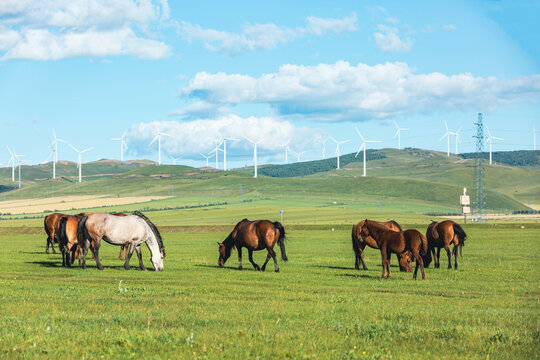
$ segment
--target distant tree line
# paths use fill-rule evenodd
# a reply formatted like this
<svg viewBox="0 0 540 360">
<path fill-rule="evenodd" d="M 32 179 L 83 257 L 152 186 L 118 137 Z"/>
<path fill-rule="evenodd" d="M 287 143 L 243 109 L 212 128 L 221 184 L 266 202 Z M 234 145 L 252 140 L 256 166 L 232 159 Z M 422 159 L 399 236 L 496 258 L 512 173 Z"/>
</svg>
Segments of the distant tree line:
<svg viewBox="0 0 540 360">
<path fill-rule="evenodd" d="M 540 150 L 532 151 L 522 150 L 517 151 L 512 151 L 492 152 L 492 161 L 496 163 L 509 165 L 512 166 L 540 166 Z M 473 153 L 464 153 L 458 155 L 465 159 L 475 159 L 477 155 L 474 151 Z M 489 159 L 489 152 L 480 152 L 480 157 L 484 159 Z"/>
<path fill-rule="evenodd" d="M 337 158 L 328 158 L 330 159 L 298 162 L 290 164 L 265 166 L 259 169 L 260 174 L 271 177 L 294 177 L 305 176 L 336 169 L 337 163 Z M 352 162 L 361 162 L 363 158 L 362 153 L 355 159 L 355 153 L 340 156 L 340 168 Z M 366 150 L 366 161 L 385 159 L 385 155 L 376 150 Z"/>
</svg>

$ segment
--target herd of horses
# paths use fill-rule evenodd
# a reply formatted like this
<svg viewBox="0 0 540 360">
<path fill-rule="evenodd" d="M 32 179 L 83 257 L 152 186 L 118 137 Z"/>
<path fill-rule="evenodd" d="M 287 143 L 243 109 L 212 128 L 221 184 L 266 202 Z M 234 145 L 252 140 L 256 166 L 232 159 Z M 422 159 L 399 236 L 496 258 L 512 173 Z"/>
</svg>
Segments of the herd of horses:
<svg viewBox="0 0 540 360">
<path fill-rule="evenodd" d="M 145 270 L 140 247 L 145 242 L 151 253 L 151 261 L 156 271 L 163 271 L 163 260 L 165 256 L 163 241 L 158 229 L 145 215 L 137 211 L 132 214 L 116 213 L 84 213 L 73 215 L 54 213 L 47 216 L 43 222 L 47 236 L 46 253 L 49 253 L 49 245 L 54 251 L 54 243 L 57 243 L 62 253 L 62 266 L 71 267 L 75 259 L 79 259 L 82 269 L 86 268 L 86 255 L 90 248 L 98 269 L 103 270 L 99 257 L 99 250 L 102 240 L 121 247 L 119 260 L 125 250 L 125 260 L 124 267 L 127 271 L 133 251 L 137 253 L 140 269 Z M 412 262 L 416 262 L 412 279 L 416 279 L 418 268 L 421 268 L 422 280 L 426 279 L 424 268 L 429 266 L 433 259 L 436 268 L 440 267 L 440 252 L 443 247 L 448 254 L 448 269 L 452 268 L 451 258 L 454 254 L 454 269 L 458 268 L 457 257 L 461 250 L 467 236 L 461 226 L 453 221 L 432 222 L 428 227 L 425 235 L 414 228 L 405 230 L 395 221 L 380 222 L 366 219 L 354 225 L 352 229 L 352 244 L 355 255 L 355 269 L 359 270 L 361 265 L 367 271 L 363 254 L 366 246 L 380 250 L 382 262 L 382 280 L 391 277 L 390 258 L 392 253 L 396 253 L 401 271 L 412 272 Z M 231 255 L 232 249 L 236 248 L 238 255 L 238 269 L 242 269 L 242 250 L 244 246 L 248 251 L 249 261 L 255 269 L 264 271 L 269 260 L 273 259 L 275 272 L 280 272 L 274 246 L 279 243 L 283 262 L 288 260 L 285 249 L 285 229 L 281 223 L 264 220 L 251 221 L 243 218 L 235 227 L 223 242 L 218 242 L 219 248 L 218 266 L 223 267 Z M 267 250 L 266 260 L 261 267 L 253 261 L 253 251 Z"/>
</svg>

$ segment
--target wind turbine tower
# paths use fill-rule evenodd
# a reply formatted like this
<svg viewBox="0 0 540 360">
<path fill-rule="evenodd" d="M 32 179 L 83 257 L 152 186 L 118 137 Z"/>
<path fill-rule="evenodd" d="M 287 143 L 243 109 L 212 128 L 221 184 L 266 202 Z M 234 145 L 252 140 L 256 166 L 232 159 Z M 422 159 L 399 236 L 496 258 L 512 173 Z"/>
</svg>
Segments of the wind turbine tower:
<svg viewBox="0 0 540 360">
<path fill-rule="evenodd" d="M 85 149 L 81 151 L 76 148 L 72 145 L 68 143 L 68 144 L 72 149 L 78 153 L 78 159 L 77 166 L 79 171 L 78 176 L 78 182 L 81 183 L 82 181 L 82 175 L 81 177 L 82 170 L 82 166 L 81 157 L 82 153 L 89 151 L 93 149 L 93 147 Z"/>
<path fill-rule="evenodd" d="M 124 141 L 127 131 L 127 129 L 120 138 L 112 138 L 111 140 L 120 142 L 120 161 L 123 162 L 124 160 L 123 156 L 124 152 L 124 145 L 126 148 L 128 147 L 126 142 Z"/>
<path fill-rule="evenodd" d="M 336 144 L 337 163 L 337 168 L 339 171 L 340 167 L 340 145 L 346 143 L 350 141 L 351 140 L 346 140 L 339 142 L 334 138 L 332 136 L 328 137 L 331 138 Z"/>
<path fill-rule="evenodd" d="M 244 138 L 250 142 L 254 145 L 254 178 L 256 178 L 258 177 L 257 166 L 257 146 L 261 141 L 262 143 L 262 139 L 256 142 L 250 139 L 244 135 Z"/>
<path fill-rule="evenodd" d="M 410 129 L 406 128 L 400 128 L 396 122 L 394 120 L 395 127 L 396 125 L 397 130 L 394 137 L 398 137 L 398 150 L 400 150 L 400 137 L 401 131 L 405 131 Z"/>
<path fill-rule="evenodd" d="M 156 126 L 157 133 L 156 135 L 150 143 L 149 146 L 153 144 L 155 140 L 158 140 L 158 165 L 161 165 L 161 137 L 163 136 L 167 136 L 172 137 L 171 135 L 164 133 L 160 131 L 159 127 Z"/>
<path fill-rule="evenodd" d="M 488 141 L 489 143 L 489 163 L 491 166 L 492 162 L 492 139 L 500 140 L 503 141 L 503 139 L 498 137 L 492 136 L 486 123 L 486 128 L 488 135 L 488 137 L 484 143 L 484 146 Z"/>
<path fill-rule="evenodd" d="M 227 165 L 227 141 L 239 141 L 239 139 L 233 138 L 229 138 L 222 135 L 223 148 L 224 162 L 224 168 L 223 166 L 224 171 L 226 171 L 228 170 Z"/>
<path fill-rule="evenodd" d="M 374 140 L 365 140 L 364 138 L 358 129 L 359 128 L 355 128 L 358 134 L 362 140 L 362 143 L 355 156 L 356 157 L 357 157 L 359 153 L 363 148 L 363 177 L 366 177 L 366 144 L 369 143 L 375 143 L 380 142 L 382 141 Z"/>
</svg>

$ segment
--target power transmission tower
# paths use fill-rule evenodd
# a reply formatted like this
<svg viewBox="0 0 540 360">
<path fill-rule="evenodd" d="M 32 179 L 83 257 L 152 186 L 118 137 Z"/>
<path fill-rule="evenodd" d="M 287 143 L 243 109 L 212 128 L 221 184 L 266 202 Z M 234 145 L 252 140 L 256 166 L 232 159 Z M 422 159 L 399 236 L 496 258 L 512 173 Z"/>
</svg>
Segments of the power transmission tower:
<svg viewBox="0 0 540 360">
<path fill-rule="evenodd" d="M 486 203 L 486 196 L 485 175 L 483 153 L 484 138 L 483 127 L 483 120 L 482 113 L 479 113 L 477 122 L 475 123 L 477 131 L 475 136 L 472 137 L 476 139 L 476 152 L 475 167 L 474 182 L 475 198 L 473 214 L 476 219 L 479 223 L 484 221 L 483 216 L 484 210 Z"/>
</svg>

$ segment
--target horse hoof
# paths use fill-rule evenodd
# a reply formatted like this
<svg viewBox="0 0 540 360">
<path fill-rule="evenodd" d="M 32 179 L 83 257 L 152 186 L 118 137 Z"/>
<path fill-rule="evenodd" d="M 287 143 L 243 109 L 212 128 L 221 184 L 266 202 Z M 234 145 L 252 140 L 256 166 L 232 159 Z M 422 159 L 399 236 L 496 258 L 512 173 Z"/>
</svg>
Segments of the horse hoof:
<svg viewBox="0 0 540 360">
<path fill-rule="evenodd" d="M 129 270 L 131 268 L 128 266 L 124 266 L 125 270 Z"/>
<path fill-rule="evenodd" d="M 278 273 L 279 271 L 279 269 L 276 269 L 275 272 Z"/>
</svg>

